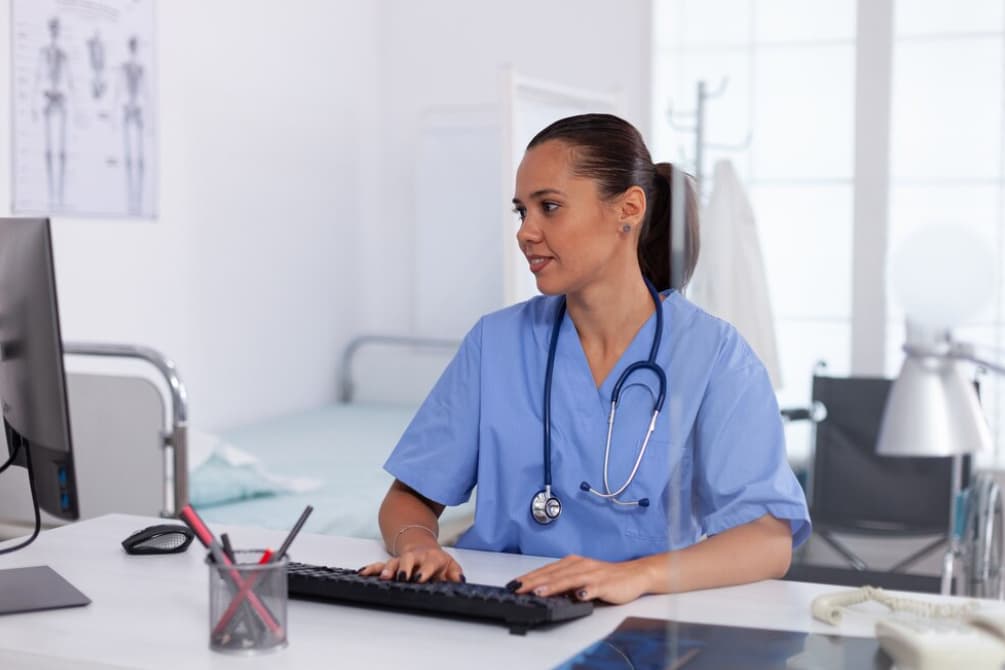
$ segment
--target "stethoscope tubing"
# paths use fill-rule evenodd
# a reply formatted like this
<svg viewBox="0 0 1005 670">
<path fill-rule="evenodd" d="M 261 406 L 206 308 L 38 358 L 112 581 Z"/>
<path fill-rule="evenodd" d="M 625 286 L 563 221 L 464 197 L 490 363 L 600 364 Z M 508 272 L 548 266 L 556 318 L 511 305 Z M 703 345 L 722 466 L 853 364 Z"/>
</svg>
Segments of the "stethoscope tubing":
<svg viewBox="0 0 1005 670">
<path fill-rule="evenodd" d="M 544 481 L 546 490 L 550 491 L 550 487 L 552 483 L 551 452 L 551 394 L 555 355 L 562 324 L 566 311 L 566 301 L 564 295 L 560 301 L 555 324 L 552 330 L 549 347 L 545 379 L 543 411 L 544 433 Z"/>
<path fill-rule="evenodd" d="M 617 499 L 634 481 L 647 448 L 657 420 L 665 401 L 667 386 L 666 374 L 656 362 L 663 331 L 663 315 L 660 297 L 654 286 L 646 278 L 645 282 L 653 300 L 656 311 L 656 330 L 647 361 L 637 361 L 626 368 L 619 377 L 612 390 L 611 411 L 609 415 L 603 467 L 604 491 L 596 491 L 584 480 L 580 486 L 581 490 L 586 491 L 619 505 L 647 507 L 650 502 L 646 498 L 636 501 L 624 501 Z M 622 390 L 631 374 L 642 369 L 650 370 L 658 377 L 659 389 L 651 420 L 638 455 L 627 479 L 616 491 L 612 491 L 609 482 L 608 472 L 614 421 Z M 544 492 L 545 499 L 551 499 L 552 472 L 551 465 L 551 396 L 555 355 L 562 324 L 566 311 L 566 301 L 564 295 L 559 303 L 550 339 L 544 387 L 543 417 L 544 427 L 543 434 Z"/>
</svg>

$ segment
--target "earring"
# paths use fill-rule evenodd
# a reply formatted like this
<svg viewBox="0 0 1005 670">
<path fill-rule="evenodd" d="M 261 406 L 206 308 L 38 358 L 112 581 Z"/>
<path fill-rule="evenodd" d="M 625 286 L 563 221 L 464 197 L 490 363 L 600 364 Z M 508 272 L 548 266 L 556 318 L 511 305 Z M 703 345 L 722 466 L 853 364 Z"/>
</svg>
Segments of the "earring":
<svg viewBox="0 0 1005 670">
<path fill-rule="evenodd" d="M 631 225 L 629 224 L 624 224 L 622 227 L 622 232 L 627 233 L 631 231 Z"/>
</svg>

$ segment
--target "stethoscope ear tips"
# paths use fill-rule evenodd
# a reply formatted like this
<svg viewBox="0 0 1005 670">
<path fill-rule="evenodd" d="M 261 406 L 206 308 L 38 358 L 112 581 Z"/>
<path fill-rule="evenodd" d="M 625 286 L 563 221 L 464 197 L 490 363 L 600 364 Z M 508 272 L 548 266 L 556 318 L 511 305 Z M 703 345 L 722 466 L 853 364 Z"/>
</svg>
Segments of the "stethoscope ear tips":
<svg viewBox="0 0 1005 670">
<path fill-rule="evenodd" d="M 650 500 L 647 498 L 643 498 L 635 502 L 621 501 L 616 498 L 614 494 L 609 494 L 607 495 L 594 491 L 587 481 L 582 481 L 579 487 L 582 491 L 594 493 L 598 495 L 602 498 L 609 499 L 615 503 L 621 505 L 626 505 L 630 506 L 635 505 L 642 508 L 648 508 L 650 505 Z"/>
</svg>

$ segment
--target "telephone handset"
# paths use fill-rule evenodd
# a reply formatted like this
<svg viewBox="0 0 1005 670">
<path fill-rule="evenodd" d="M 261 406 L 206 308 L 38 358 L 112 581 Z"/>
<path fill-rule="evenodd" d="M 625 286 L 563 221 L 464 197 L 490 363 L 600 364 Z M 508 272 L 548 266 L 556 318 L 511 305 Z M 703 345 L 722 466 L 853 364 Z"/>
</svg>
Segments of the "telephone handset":
<svg viewBox="0 0 1005 670">
<path fill-rule="evenodd" d="M 814 618 L 835 625 L 840 622 L 844 608 L 868 601 L 874 601 L 886 606 L 893 612 L 908 616 L 893 616 L 876 621 L 876 635 L 881 647 L 890 655 L 899 670 L 934 670 L 944 668 L 967 668 L 971 670 L 1000 670 L 1005 664 L 1005 614 L 980 611 L 974 601 L 961 604 L 932 603 L 892 596 L 880 588 L 864 587 L 856 590 L 822 595 L 814 599 L 811 607 Z"/>
</svg>

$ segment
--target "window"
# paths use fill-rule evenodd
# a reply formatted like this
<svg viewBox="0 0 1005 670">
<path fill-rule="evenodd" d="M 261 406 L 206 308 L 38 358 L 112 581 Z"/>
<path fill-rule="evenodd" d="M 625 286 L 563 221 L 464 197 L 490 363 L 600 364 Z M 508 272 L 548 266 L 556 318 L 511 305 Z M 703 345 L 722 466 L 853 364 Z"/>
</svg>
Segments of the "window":
<svg viewBox="0 0 1005 670">
<path fill-rule="evenodd" d="M 706 149 L 703 170 L 705 196 L 712 186 L 707 181 L 716 160 L 731 159 L 748 190 L 758 223 L 775 318 L 784 385 L 778 392 L 780 405 L 804 405 L 810 397 L 810 378 L 816 361 L 826 359 L 833 374 L 850 374 L 852 347 L 873 344 L 882 363 L 854 373 L 896 375 L 902 360 L 903 315 L 894 298 L 887 301 L 884 317 L 857 304 L 852 288 L 854 238 L 878 221 L 855 215 L 855 158 L 873 139 L 858 126 L 889 111 L 888 146 L 888 209 L 879 222 L 886 227 L 886 251 L 892 250 L 914 229 L 931 221 L 970 226 L 988 239 L 1001 259 L 1005 254 L 1005 100 L 1003 82 L 1005 11 L 1000 0 L 916 0 L 893 2 L 893 31 L 857 34 L 860 11 L 867 27 L 876 0 L 656 0 L 654 16 L 653 149 L 655 159 L 681 162 L 694 171 L 695 134 L 673 126 L 691 125 L 698 81 L 722 93 L 707 102 L 704 127 L 706 143 L 736 143 L 750 135 L 749 146 Z M 988 355 L 999 358 L 1005 341 L 1005 291 L 998 285 L 993 305 L 955 331 L 959 338 L 997 349 Z M 856 55 L 868 64 L 869 48 L 892 54 L 891 84 L 873 88 L 856 79 Z M 982 387 L 983 404 L 996 436 L 1005 437 L 1005 389 L 1000 379 L 988 376 Z M 879 261 L 864 270 L 877 291 L 885 291 L 885 267 Z"/>
<path fill-rule="evenodd" d="M 804 405 L 809 398 L 811 377 L 815 363 L 824 359 L 837 374 L 848 371 L 851 333 L 851 269 L 853 192 L 855 0 L 818 0 L 810 4 L 796 0 L 657 0 L 655 15 L 654 109 L 653 150 L 656 160 L 682 161 L 694 173 L 695 133 L 678 130 L 673 126 L 694 124 L 686 112 L 694 108 L 697 82 L 704 81 L 711 91 L 722 87 L 721 94 L 708 101 L 704 128 L 708 148 L 702 171 L 704 195 L 711 191 L 710 176 L 716 160 L 731 159 L 748 190 L 757 218 L 776 323 L 783 387 L 778 390 L 780 405 Z M 741 144 L 749 136 L 749 146 L 716 149 L 714 144 Z"/>
</svg>

